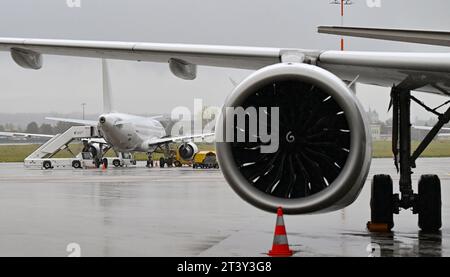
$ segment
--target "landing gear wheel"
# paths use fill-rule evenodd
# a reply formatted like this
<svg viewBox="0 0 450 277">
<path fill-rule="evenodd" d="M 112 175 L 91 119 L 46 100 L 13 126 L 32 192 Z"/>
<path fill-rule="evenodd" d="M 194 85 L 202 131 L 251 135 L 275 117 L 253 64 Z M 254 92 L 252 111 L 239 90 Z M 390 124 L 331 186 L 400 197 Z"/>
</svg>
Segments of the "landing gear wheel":
<svg viewBox="0 0 450 277">
<path fill-rule="evenodd" d="M 167 166 L 169 167 L 173 167 L 173 160 L 170 158 L 166 160 Z"/>
<path fill-rule="evenodd" d="M 114 161 L 113 159 L 113 164 L 116 168 L 121 166 L 120 160 L 116 159 Z"/>
<path fill-rule="evenodd" d="M 175 167 L 182 167 L 182 163 L 180 161 L 176 160 L 174 163 Z"/>
<path fill-rule="evenodd" d="M 419 181 L 418 186 L 418 219 L 418 224 L 421 230 L 427 232 L 433 232 L 437 231 L 441 228 L 442 224 L 441 215 L 441 189 L 439 177 L 436 175 L 422 175 Z"/>
<path fill-rule="evenodd" d="M 371 224 L 387 224 L 388 230 L 391 230 L 394 226 L 393 214 L 394 210 L 393 191 L 393 183 L 391 177 L 388 175 L 375 175 L 373 178 L 371 188 L 371 199 L 370 203 L 371 209 Z"/>
<path fill-rule="evenodd" d="M 160 168 L 164 168 L 165 166 L 165 159 L 164 158 L 160 158 L 159 163 L 160 161 Z"/>
<path fill-rule="evenodd" d="M 76 160 L 72 162 L 72 167 L 76 169 L 80 169 L 81 167 L 81 162 L 77 160 Z"/>
</svg>

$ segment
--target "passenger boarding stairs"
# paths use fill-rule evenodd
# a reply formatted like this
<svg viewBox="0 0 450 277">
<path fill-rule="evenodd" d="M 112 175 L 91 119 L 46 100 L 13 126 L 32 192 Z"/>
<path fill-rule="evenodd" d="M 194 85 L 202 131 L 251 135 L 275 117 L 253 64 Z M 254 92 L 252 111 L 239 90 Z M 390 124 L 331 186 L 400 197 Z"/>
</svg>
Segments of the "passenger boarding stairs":
<svg viewBox="0 0 450 277">
<path fill-rule="evenodd" d="M 65 149 L 69 146 L 67 145 L 74 140 L 79 139 L 99 137 L 98 131 L 97 127 L 91 126 L 73 126 L 63 133 L 55 135 L 55 136 L 41 146 L 35 151 L 26 158 L 26 160 L 41 159 L 46 158 L 50 158 L 60 151 Z"/>
</svg>

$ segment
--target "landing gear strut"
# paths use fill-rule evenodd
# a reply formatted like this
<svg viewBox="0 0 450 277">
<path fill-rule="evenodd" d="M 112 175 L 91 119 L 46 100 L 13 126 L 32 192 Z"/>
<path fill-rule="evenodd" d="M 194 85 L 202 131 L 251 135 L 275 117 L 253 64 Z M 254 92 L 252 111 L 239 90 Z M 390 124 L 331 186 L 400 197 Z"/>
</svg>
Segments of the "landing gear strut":
<svg viewBox="0 0 450 277">
<path fill-rule="evenodd" d="M 400 174 L 399 189 L 401 194 L 393 194 L 392 179 L 387 175 L 375 175 L 372 182 L 371 203 L 371 221 L 368 225 L 370 230 L 370 226 L 383 225 L 390 231 L 394 225 L 393 214 L 399 214 L 401 209 L 412 209 L 413 214 L 419 214 L 419 226 L 422 231 L 438 231 L 441 227 L 441 200 L 440 181 L 437 175 L 423 175 L 420 180 L 418 194 L 414 193 L 412 186 L 412 168 L 416 168 L 416 161 L 444 125 L 450 121 L 450 108 L 443 114 L 438 113 L 435 109 L 430 108 L 411 95 L 412 88 L 403 89 L 399 87 L 392 88 L 391 95 L 391 101 L 393 113 L 392 146 L 392 151 L 394 155 L 394 163 Z M 427 110 L 439 116 L 438 122 L 419 145 L 411 156 L 411 133 L 410 110 L 411 99 Z"/>
<path fill-rule="evenodd" d="M 164 158 L 160 158 L 164 160 L 161 167 L 164 167 L 164 164 L 168 166 L 169 167 L 173 167 L 174 160 L 174 156 L 170 148 L 170 145 L 165 143 L 163 151 L 164 153 Z"/>
<path fill-rule="evenodd" d="M 166 167 L 165 166 L 169 167 L 173 167 L 175 159 L 175 155 L 173 151 L 173 150 L 170 149 L 170 146 L 167 142 L 166 144 L 160 145 L 157 147 L 161 150 L 162 150 L 164 156 L 159 159 L 159 166 L 162 168 Z"/>
</svg>

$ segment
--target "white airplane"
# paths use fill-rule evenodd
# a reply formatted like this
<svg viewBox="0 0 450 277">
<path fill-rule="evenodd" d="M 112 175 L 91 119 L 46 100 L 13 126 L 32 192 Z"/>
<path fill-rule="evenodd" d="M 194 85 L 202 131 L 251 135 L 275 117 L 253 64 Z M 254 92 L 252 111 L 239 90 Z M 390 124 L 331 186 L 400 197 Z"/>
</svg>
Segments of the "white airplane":
<svg viewBox="0 0 450 277">
<path fill-rule="evenodd" d="M 46 54 L 167 63 L 174 76 L 187 80 L 196 79 L 197 65 L 224 67 L 255 70 L 235 88 L 226 100 L 225 107 L 279 108 L 280 129 L 272 128 L 278 133 L 279 147 L 272 153 L 264 153 L 265 142 L 247 126 L 241 128 L 249 138 L 258 138 L 257 142 L 249 141 L 242 142 L 222 141 L 226 132 L 227 116 L 222 114 L 216 127 L 216 149 L 220 167 L 228 183 L 244 200 L 263 210 L 274 212 L 281 206 L 287 214 L 304 214 L 334 211 L 350 205 L 358 196 L 367 178 L 371 161 L 371 140 L 366 115 L 350 86 L 356 82 L 388 87 L 392 87 L 393 135 L 393 152 L 400 171 L 399 194 L 393 194 L 392 179 L 386 175 L 375 175 L 372 182 L 371 223 L 384 225 L 388 230 L 394 226 L 393 214 L 408 208 L 419 215 L 419 227 L 426 231 L 441 229 L 441 199 L 439 178 L 435 175 L 425 175 L 420 178 L 418 194 L 413 191 L 411 174 L 417 159 L 431 140 L 424 140 L 417 150 L 411 155 L 410 103 L 413 99 L 411 91 L 421 91 L 446 96 L 450 96 L 450 53 L 416 53 L 312 50 L 283 48 L 243 47 L 130 42 L 65 40 L 15 38 L 0 38 L 0 51 L 9 51 L 15 62 L 24 68 L 39 69 L 43 64 L 42 55 Z M 436 45 L 450 46 L 450 32 L 333 27 L 319 27 L 319 33 L 343 35 Z M 130 136 L 121 137 L 118 142 L 130 139 L 136 147 L 145 147 L 167 142 L 173 138 L 141 138 L 133 127 Z M 117 123 L 128 119 L 112 115 L 104 118 L 111 128 L 118 128 Z M 438 129 L 450 120 L 450 108 L 439 116 Z"/>
<path fill-rule="evenodd" d="M 162 116 L 149 117 L 145 117 L 122 113 L 114 112 L 112 106 L 111 84 L 108 69 L 107 63 L 103 58 L 102 63 L 103 91 L 103 114 L 99 116 L 98 121 L 67 118 L 45 117 L 49 120 L 99 127 L 98 128 L 103 139 L 96 138 L 88 140 L 90 146 L 95 148 L 96 157 L 98 152 L 103 154 L 104 150 L 100 151 L 98 144 L 111 146 L 106 149 L 112 148 L 117 152 L 142 152 L 147 153 L 148 157 L 147 166 L 153 166 L 152 154 L 159 148 L 164 152 L 165 157 L 161 158 L 159 162 L 160 167 L 164 167 L 165 165 L 172 166 L 174 162 L 170 154 L 169 144 L 174 143 L 181 143 L 178 149 L 179 154 L 182 159 L 187 161 L 191 160 L 198 151 L 198 146 L 191 140 L 195 138 L 203 138 L 214 135 L 214 133 L 197 134 L 172 137 L 166 135 L 165 127 L 156 119 Z M 3 134 L 10 137 L 37 137 L 50 138 L 54 135 L 33 134 L 23 133 L 0 132 L 0 136 Z M 99 160 L 103 160 L 100 155 Z"/>
<path fill-rule="evenodd" d="M 147 166 L 153 166 L 152 154 L 159 148 L 163 151 L 165 156 L 160 159 L 159 163 L 160 167 L 164 167 L 165 165 L 172 166 L 174 161 L 170 154 L 170 149 L 169 144 L 182 142 L 178 148 L 179 156 L 184 160 L 191 160 L 198 151 L 198 146 L 191 140 L 195 138 L 203 138 L 214 135 L 214 133 L 196 134 L 173 137 L 166 135 L 165 127 L 156 119 L 163 116 L 145 117 L 122 113 L 114 112 L 112 105 L 111 84 L 106 60 L 102 59 L 103 89 L 103 114 L 99 116 L 98 121 L 63 118 L 47 117 L 48 120 L 59 121 L 84 125 L 97 126 L 101 135 L 110 146 L 117 152 L 146 152 L 148 157 Z"/>
</svg>

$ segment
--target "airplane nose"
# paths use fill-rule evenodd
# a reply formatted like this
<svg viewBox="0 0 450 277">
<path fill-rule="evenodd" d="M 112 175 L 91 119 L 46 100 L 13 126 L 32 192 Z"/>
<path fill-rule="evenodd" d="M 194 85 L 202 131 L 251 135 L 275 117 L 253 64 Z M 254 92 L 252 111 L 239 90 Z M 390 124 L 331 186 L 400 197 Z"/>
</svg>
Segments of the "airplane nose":
<svg viewBox="0 0 450 277">
<path fill-rule="evenodd" d="M 99 118 L 99 120 L 100 124 L 104 124 L 106 122 L 106 118 L 103 116 Z"/>
</svg>

